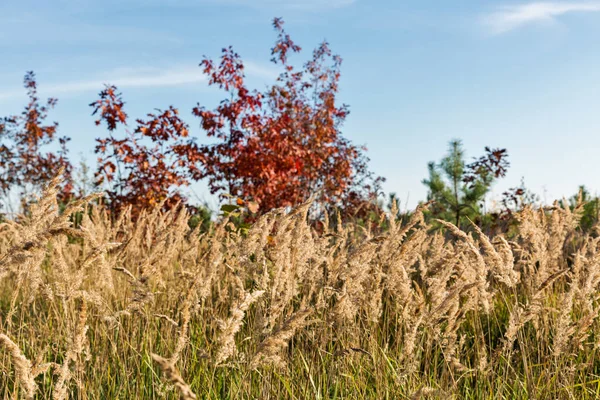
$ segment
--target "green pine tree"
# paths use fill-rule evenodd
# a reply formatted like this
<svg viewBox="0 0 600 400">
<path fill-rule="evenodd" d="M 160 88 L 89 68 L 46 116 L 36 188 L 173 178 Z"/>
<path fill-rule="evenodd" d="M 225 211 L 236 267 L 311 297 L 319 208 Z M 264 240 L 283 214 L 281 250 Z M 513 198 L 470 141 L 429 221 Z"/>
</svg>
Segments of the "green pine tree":
<svg viewBox="0 0 600 400">
<path fill-rule="evenodd" d="M 429 178 L 421 182 L 428 187 L 428 201 L 433 201 L 430 211 L 433 217 L 452 222 L 460 227 L 467 219 L 476 220 L 482 213 L 485 203 L 485 197 L 497 175 L 488 169 L 465 164 L 465 157 L 461 140 L 452 140 L 449 144 L 448 154 L 437 164 L 433 162 L 428 163 Z"/>
</svg>

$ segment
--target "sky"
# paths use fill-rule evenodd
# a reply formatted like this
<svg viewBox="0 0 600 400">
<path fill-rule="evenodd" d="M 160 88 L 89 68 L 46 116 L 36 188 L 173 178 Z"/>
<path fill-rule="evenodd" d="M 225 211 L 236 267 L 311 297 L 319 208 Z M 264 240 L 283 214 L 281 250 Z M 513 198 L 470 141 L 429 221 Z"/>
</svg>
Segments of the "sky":
<svg viewBox="0 0 600 400">
<path fill-rule="evenodd" d="M 36 71 L 40 95 L 60 99 L 50 118 L 59 122 L 61 134 L 71 136 L 71 159 L 94 164 L 94 139 L 106 133 L 94 125 L 90 105 L 106 82 L 117 85 L 123 94 L 130 117 L 142 117 L 149 112 L 175 105 L 200 141 L 207 140 L 190 110 L 198 103 L 212 108 L 223 94 L 208 85 L 198 65 L 204 56 L 219 58 L 221 48 L 231 45 L 244 58 L 249 86 L 264 89 L 281 71 L 268 60 L 276 36 L 270 23 L 275 16 L 285 19 L 287 32 L 304 51 L 293 59 L 299 66 L 324 39 L 343 60 L 339 101 L 349 104 L 351 112 L 341 132 L 356 144 L 367 145 L 372 170 L 387 179 L 383 190 L 397 193 L 404 207 L 412 208 L 427 195 L 421 180 L 427 177 L 427 162 L 442 159 L 452 138 L 462 139 L 468 159 L 482 155 L 485 146 L 507 148 L 511 165 L 507 177 L 493 185 L 492 198 L 498 198 L 506 188 L 518 186 L 521 180 L 545 202 L 574 194 L 582 183 L 596 193 L 600 190 L 599 169 L 600 131 L 600 53 L 600 1 L 557 1 L 539 2 L 474 0 L 452 1 L 426 0 L 61 0 L 0 0 L 0 53 L 0 115 L 19 113 L 26 101 L 22 80 L 26 71 Z M 193 187 L 194 196 L 211 201 L 205 182 Z"/>
</svg>

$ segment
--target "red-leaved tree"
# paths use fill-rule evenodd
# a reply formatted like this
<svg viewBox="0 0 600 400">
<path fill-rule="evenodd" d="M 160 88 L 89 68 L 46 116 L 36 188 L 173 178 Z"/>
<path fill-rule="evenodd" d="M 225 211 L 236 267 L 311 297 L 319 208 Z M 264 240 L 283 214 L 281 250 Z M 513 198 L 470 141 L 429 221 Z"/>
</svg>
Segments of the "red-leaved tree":
<svg viewBox="0 0 600 400">
<path fill-rule="evenodd" d="M 56 99 L 50 98 L 45 103 L 41 103 L 37 94 L 37 85 L 34 72 L 27 72 L 24 78 L 24 84 L 29 100 L 23 112 L 19 115 L 5 117 L 0 120 L 0 193 L 5 202 L 10 202 L 9 198 L 11 191 L 18 190 L 22 200 L 27 200 L 29 195 L 39 190 L 41 186 L 54 177 L 59 171 L 64 170 L 64 181 L 60 195 L 60 200 L 67 202 L 72 195 L 72 188 L 71 175 L 72 167 L 67 157 L 67 150 L 66 145 L 70 139 L 66 137 L 57 137 L 57 122 L 48 124 L 44 121 L 48 118 L 48 113 L 57 103 Z M 57 150 L 53 151 L 47 151 L 54 146 Z"/>
<path fill-rule="evenodd" d="M 107 85 L 101 93 L 99 99 L 89 105 L 94 109 L 93 114 L 99 115 L 96 125 L 106 124 L 109 134 L 107 138 L 97 138 L 95 151 L 98 156 L 98 166 L 95 174 L 97 186 L 106 186 L 110 208 L 117 211 L 130 204 L 133 208 L 133 214 L 137 215 L 142 209 L 160 204 L 167 208 L 185 200 L 178 188 L 189 185 L 189 171 L 196 167 L 186 166 L 186 162 L 198 163 L 198 154 L 187 154 L 185 160 L 178 154 L 187 148 L 188 125 L 180 119 L 178 110 L 172 106 L 165 110 L 157 110 L 156 114 L 148 114 L 146 119 L 136 119 L 136 128 L 132 131 L 127 128 L 128 117 L 124 110 L 124 103 L 116 87 Z M 123 127 L 121 135 L 117 135 L 119 126 Z"/>
<path fill-rule="evenodd" d="M 137 129 L 127 130 L 127 115 L 124 111 L 124 103 L 115 86 L 108 86 L 100 94 L 100 99 L 90 105 L 98 115 L 97 126 L 105 122 L 109 137 L 97 139 L 98 168 L 96 174 L 98 184 L 108 184 L 108 194 L 113 208 L 118 209 L 131 204 L 137 210 L 163 202 L 168 207 L 184 198 L 178 188 L 206 178 L 211 192 L 243 198 L 242 204 L 260 204 L 261 213 L 274 208 L 299 204 L 315 193 L 320 193 L 320 201 L 344 206 L 346 212 L 366 211 L 364 204 L 375 197 L 382 179 L 374 176 L 368 169 L 365 148 L 356 146 L 341 135 L 340 129 L 348 114 L 348 107 L 337 103 L 341 58 L 332 54 L 326 42 L 315 50 L 311 59 L 297 72 L 288 61 L 288 54 L 301 51 L 283 29 L 283 21 L 275 18 L 274 24 L 279 36 L 272 51 L 274 63 L 283 66 L 283 71 L 273 86 L 264 92 L 248 89 L 245 82 L 243 61 L 231 48 L 224 49 L 220 64 L 216 65 L 206 57 L 201 63 L 210 85 L 216 85 L 227 93 L 228 98 L 212 111 L 198 105 L 192 113 L 201 119 L 201 125 L 209 137 L 217 138 L 217 143 L 200 145 L 188 136 L 188 126 L 180 119 L 176 108 L 148 115 L 148 120 L 137 120 Z M 115 136 L 121 124 L 125 134 Z"/>
<path fill-rule="evenodd" d="M 485 149 L 485 155 L 482 156 L 466 166 L 466 172 L 463 178 L 463 182 L 470 184 L 472 188 L 477 182 L 482 182 L 488 185 L 495 179 L 505 177 L 509 167 L 508 154 L 507 150 L 498 148 L 492 149 L 486 146 Z"/>
<path fill-rule="evenodd" d="M 242 59 L 230 48 L 224 49 L 218 65 L 206 57 L 201 63 L 210 85 L 216 85 L 227 93 L 227 98 L 213 111 L 199 105 L 193 109 L 193 114 L 201 119 L 201 125 L 210 137 L 217 139 L 217 143 L 188 147 L 189 153 L 181 152 L 202 160 L 202 167 L 190 171 L 194 179 L 207 178 L 211 192 L 231 195 L 259 202 L 262 211 L 301 203 L 319 191 L 321 201 L 345 206 L 349 209 L 355 208 L 376 194 L 381 178 L 376 177 L 368 170 L 364 147 L 356 146 L 342 136 L 340 130 L 349 112 L 347 106 L 337 102 L 341 57 L 332 54 L 326 41 L 313 51 L 312 58 L 298 71 L 289 63 L 288 56 L 301 50 L 283 29 L 283 21 L 277 17 L 273 24 L 279 36 L 272 50 L 273 62 L 284 67 L 274 86 L 263 92 L 249 89 L 246 84 Z"/>
</svg>

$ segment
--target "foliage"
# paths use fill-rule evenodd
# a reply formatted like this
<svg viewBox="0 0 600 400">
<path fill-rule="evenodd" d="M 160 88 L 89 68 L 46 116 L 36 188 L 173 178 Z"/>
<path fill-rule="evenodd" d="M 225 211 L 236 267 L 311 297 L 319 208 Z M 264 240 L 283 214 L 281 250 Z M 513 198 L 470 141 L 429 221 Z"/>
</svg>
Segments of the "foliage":
<svg viewBox="0 0 600 400">
<path fill-rule="evenodd" d="M 463 182 L 468 183 L 472 187 L 478 184 L 481 184 L 489 186 L 494 180 L 505 176 L 510 165 L 507 159 L 508 154 L 506 149 L 492 149 L 486 146 L 484 155 L 467 165 L 465 175 L 462 179 Z"/>
<path fill-rule="evenodd" d="M 218 139 L 217 143 L 200 145 L 188 137 L 188 127 L 180 118 L 176 108 L 148 115 L 148 120 L 138 119 L 134 131 L 127 130 L 127 119 L 122 98 L 116 87 L 108 85 L 100 94 L 100 98 L 90 105 L 98 116 L 97 125 L 105 123 L 110 136 L 97 139 L 98 168 L 96 172 L 96 184 L 105 184 L 112 209 L 117 211 L 132 205 L 134 214 L 145 208 L 163 204 L 167 210 L 185 199 L 179 189 L 201 179 L 207 179 L 211 192 L 240 198 L 245 202 L 257 202 L 261 213 L 275 208 L 297 205 L 318 191 L 322 202 L 344 208 L 344 212 L 357 214 L 369 208 L 364 203 L 377 197 L 383 179 L 375 176 L 368 170 L 364 147 L 357 147 L 341 136 L 340 129 L 348 113 L 348 106 L 336 104 L 340 74 L 341 58 L 332 54 L 326 41 L 314 51 L 312 59 L 305 64 L 303 70 L 297 72 L 288 61 L 288 53 L 301 51 L 283 29 L 283 20 L 275 18 L 274 25 L 279 37 L 272 51 L 273 61 L 284 69 L 274 85 L 263 93 L 247 89 L 244 78 L 244 66 L 239 56 L 230 48 L 224 49 L 219 66 L 206 57 L 201 63 L 210 85 L 216 85 L 229 95 L 213 112 L 199 105 L 193 109 L 207 135 Z M 118 126 L 124 126 L 124 134 L 117 137 Z"/>
<path fill-rule="evenodd" d="M 195 229 L 199 227 L 200 232 L 208 232 L 213 224 L 212 218 L 213 214 L 211 210 L 207 204 L 203 204 L 193 207 L 187 207 L 191 214 L 188 223 L 188 224 L 191 229 Z"/>
<path fill-rule="evenodd" d="M 99 155 L 96 175 L 96 184 L 106 186 L 111 208 L 115 211 L 123 210 L 126 206 L 131 206 L 135 216 L 143 209 L 161 204 L 167 209 L 186 200 L 179 190 L 180 187 L 189 185 L 188 169 L 194 168 L 198 158 L 189 157 L 188 125 L 180 119 L 178 110 L 172 106 L 165 110 L 157 110 L 156 114 L 149 113 L 146 120 L 136 119 L 137 127 L 132 131 L 126 128 L 128 116 L 124 110 L 124 103 L 115 86 L 107 86 L 100 94 L 100 99 L 89 105 L 94 109 L 93 114 L 99 114 L 96 125 L 105 123 L 109 133 L 108 138 L 97 138 L 95 152 Z M 123 136 L 116 136 L 119 125 L 125 126 Z"/>
<path fill-rule="evenodd" d="M 56 106 L 57 100 L 53 98 L 48 99 L 45 103 L 40 102 L 37 92 L 37 84 L 34 72 L 27 72 L 24 78 L 24 84 L 29 101 L 20 115 L 7 116 L 0 120 L 0 195 L 6 202 L 10 202 L 9 196 L 13 189 L 19 190 L 22 199 L 29 200 L 30 195 L 37 191 L 62 169 L 66 177 L 60 191 L 60 199 L 64 202 L 72 197 L 73 186 L 70 178 L 72 167 L 67 156 L 68 151 L 66 146 L 70 138 L 57 136 L 58 123 L 47 124 L 48 113 Z M 46 150 L 56 146 L 57 140 L 59 148 L 54 152 Z"/>
<path fill-rule="evenodd" d="M 428 188 L 427 200 L 432 201 L 431 212 L 434 217 L 453 222 L 457 227 L 465 224 L 468 218 L 474 221 L 482 212 L 482 204 L 493 182 L 497 179 L 505 176 L 509 164 L 507 160 L 507 153 L 505 149 L 495 149 L 485 148 L 486 154 L 477 159 L 473 163 L 465 165 L 463 148 L 460 140 L 450 141 L 448 154 L 443 158 L 439 164 L 432 162 L 428 163 L 429 178 L 422 181 Z"/>
<path fill-rule="evenodd" d="M 239 55 L 230 48 L 224 49 L 219 66 L 207 57 L 201 62 L 210 85 L 216 85 L 227 93 L 227 98 L 212 112 L 199 105 L 192 112 L 201 119 L 201 124 L 208 136 L 217 139 L 217 143 L 197 147 L 202 156 L 203 171 L 194 171 L 196 178 L 207 178 L 211 192 L 226 194 L 256 201 L 263 211 L 299 204 L 319 191 L 321 202 L 355 209 L 366 200 L 371 200 L 383 178 L 374 177 L 367 167 L 368 160 L 364 154 L 365 148 L 356 146 L 342 136 L 340 130 L 349 112 L 348 107 L 337 103 L 341 58 L 332 54 L 326 41 L 314 50 L 312 58 L 298 72 L 288 61 L 288 56 L 301 50 L 284 30 L 282 19 L 274 19 L 274 26 L 279 36 L 272 50 L 272 61 L 284 68 L 275 85 L 262 92 L 248 90 L 244 77 L 244 65 Z"/>
</svg>

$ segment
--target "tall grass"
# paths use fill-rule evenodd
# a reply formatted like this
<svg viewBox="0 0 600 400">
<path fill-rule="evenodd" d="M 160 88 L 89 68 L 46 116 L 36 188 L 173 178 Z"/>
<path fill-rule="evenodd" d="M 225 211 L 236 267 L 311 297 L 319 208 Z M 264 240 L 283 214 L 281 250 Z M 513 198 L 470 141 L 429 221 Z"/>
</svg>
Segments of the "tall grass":
<svg viewBox="0 0 600 400">
<path fill-rule="evenodd" d="M 91 204 L 92 197 L 70 205 L 64 213 L 58 213 L 55 180 L 24 217 L 0 225 L 0 394 L 3 398 L 106 399 L 160 398 L 333 399 L 364 398 L 414 399 L 425 398 L 598 398 L 600 391 L 599 333 L 600 239 L 577 232 L 578 212 L 556 206 L 550 210 L 526 209 L 519 214 L 518 231 L 512 236 L 488 237 L 474 226 L 467 233 L 444 221 L 445 233 L 430 230 L 419 208 L 407 222 L 389 218 L 387 231 L 375 234 L 352 224 L 326 227 L 319 235 L 307 224 L 308 203 L 290 212 L 278 209 L 260 218 L 243 235 L 225 220 L 206 233 L 188 229 L 186 212 L 149 210 L 134 222 L 126 212 L 114 221 L 103 209 Z M 69 215 L 87 209 L 77 229 L 71 226 Z"/>
</svg>

